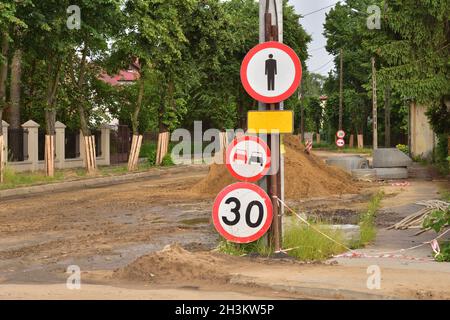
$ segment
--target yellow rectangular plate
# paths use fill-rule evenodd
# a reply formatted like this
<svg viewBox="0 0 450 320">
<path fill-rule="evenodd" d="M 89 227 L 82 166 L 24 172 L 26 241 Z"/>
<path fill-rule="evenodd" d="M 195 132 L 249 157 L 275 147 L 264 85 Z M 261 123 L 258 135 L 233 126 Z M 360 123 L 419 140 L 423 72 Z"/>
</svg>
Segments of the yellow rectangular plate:
<svg viewBox="0 0 450 320">
<path fill-rule="evenodd" d="M 293 133 L 294 129 L 294 119 L 293 110 L 288 110 L 280 111 L 248 111 L 248 131 L 258 133 L 281 133 L 288 134 Z"/>
</svg>

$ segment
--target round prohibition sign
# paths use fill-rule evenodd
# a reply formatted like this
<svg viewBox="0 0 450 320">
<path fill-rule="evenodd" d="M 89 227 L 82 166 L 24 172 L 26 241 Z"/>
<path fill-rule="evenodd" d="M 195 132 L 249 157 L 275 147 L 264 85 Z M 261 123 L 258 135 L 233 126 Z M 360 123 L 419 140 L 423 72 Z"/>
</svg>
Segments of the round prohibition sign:
<svg viewBox="0 0 450 320">
<path fill-rule="evenodd" d="M 248 94 L 254 99 L 264 103 L 277 103 L 285 100 L 291 96 L 296 90 L 301 82 L 302 74 L 302 68 L 300 60 L 294 50 L 288 46 L 282 43 L 274 41 L 269 41 L 257 45 L 250 50 L 245 57 L 242 63 L 240 72 L 242 85 Z"/>
<path fill-rule="evenodd" d="M 336 140 L 336 144 L 338 147 L 342 147 L 346 144 L 345 143 L 344 139 L 341 138 Z"/>
<path fill-rule="evenodd" d="M 217 231 L 226 239 L 232 242 L 239 243 L 249 243 L 257 240 L 265 234 L 269 228 L 272 222 L 272 204 L 270 199 L 266 192 L 258 186 L 250 183 L 243 182 L 239 182 L 228 186 L 219 193 L 214 202 L 212 216 L 214 225 Z"/>
<path fill-rule="evenodd" d="M 249 182 L 254 182 L 264 177 L 270 168 L 271 164 L 271 154 L 270 149 L 266 143 L 261 138 L 254 136 L 241 136 L 241 137 L 234 139 L 229 145 L 226 150 L 226 165 L 231 174 L 238 180 Z"/>
<path fill-rule="evenodd" d="M 346 135 L 345 131 L 341 130 L 339 130 L 338 132 L 337 130 L 336 136 L 341 139 L 343 139 Z"/>
</svg>

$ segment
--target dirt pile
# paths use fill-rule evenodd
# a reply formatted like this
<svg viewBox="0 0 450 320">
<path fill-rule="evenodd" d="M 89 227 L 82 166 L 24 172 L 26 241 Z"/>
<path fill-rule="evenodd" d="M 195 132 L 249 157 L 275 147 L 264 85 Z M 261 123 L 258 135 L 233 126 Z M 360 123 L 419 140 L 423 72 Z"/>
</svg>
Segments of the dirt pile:
<svg viewBox="0 0 450 320">
<path fill-rule="evenodd" d="M 320 159 L 312 154 L 308 155 L 304 152 L 304 147 L 297 136 L 289 135 L 284 136 L 284 143 L 286 151 L 285 158 L 285 196 L 289 199 L 299 199 L 307 197 L 323 197 L 333 195 L 338 195 L 348 193 L 358 193 L 358 189 L 347 173 L 339 169 L 327 165 Z M 216 196 L 225 186 L 237 181 L 228 171 L 225 165 L 212 164 L 210 167 L 209 175 L 192 187 L 191 191 L 195 193 L 212 196 Z"/>
<path fill-rule="evenodd" d="M 190 252 L 175 244 L 166 247 L 162 250 L 139 258 L 125 267 L 114 271 L 114 277 L 134 281 L 170 282 L 185 283 L 191 281 L 210 281 L 216 283 L 226 283 L 229 279 L 229 273 L 225 270 L 223 266 L 227 265 L 226 261 L 218 255 L 207 252 Z"/>
</svg>

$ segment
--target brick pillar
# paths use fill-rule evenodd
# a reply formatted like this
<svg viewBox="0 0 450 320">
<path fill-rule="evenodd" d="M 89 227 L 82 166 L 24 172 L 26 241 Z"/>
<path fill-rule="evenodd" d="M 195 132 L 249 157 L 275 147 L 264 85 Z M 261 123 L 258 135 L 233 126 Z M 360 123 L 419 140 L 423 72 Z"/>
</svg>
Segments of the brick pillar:
<svg viewBox="0 0 450 320">
<path fill-rule="evenodd" d="M 55 124 L 55 150 L 56 156 L 55 167 L 58 169 L 64 169 L 65 153 L 65 130 L 66 126 L 62 123 L 58 121 Z"/>
<path fill-rule="evenodd" d="M 101 126 L 101 155 L 104 159 L 104 165 L 110 165 L 110 133 L 111 127 L 106 124 Z"/>
<path fill-rule="evenodd" d="M 28 131 L 27 140 L 27 144 L 28 152 L 27 150 L 28 157 L 28 161 L 32 162 L 31 163 L 31 171 L 35 171 L 38 170 L 38 130 L 40 125 L 33 121 L 34 120 L 30 120 L 23 124 L 22 125 L 23 129 L 27 130 Z"/>
<path fill-rule="evenodd" d="M 3 136 L 4 141 L 5 155 L 5 160 L 6 162 L 8 158 L 7 153 L 8 155 L 8 129 L 9 125 L 6 121 L 2 120 Z"/>
</svg>

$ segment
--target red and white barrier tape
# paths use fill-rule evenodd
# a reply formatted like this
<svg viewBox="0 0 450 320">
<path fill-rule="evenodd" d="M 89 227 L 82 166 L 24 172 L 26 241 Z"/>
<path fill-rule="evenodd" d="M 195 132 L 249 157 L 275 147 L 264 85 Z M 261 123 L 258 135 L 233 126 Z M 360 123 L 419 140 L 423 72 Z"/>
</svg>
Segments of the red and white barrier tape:
<svg viewBox="0 0 450 320">
<path fill-rule="evenodd" d="M 348 250 L 349 252 L 343 254 L 332 256 L 335 258 L 393 258 L 410 260 L 421 261 L 434 261 L 434 259 L 420 258 L 407 256 L 396 254 L 401 252 L 413 250 L 428 244 L 430 244 L 432 249 L 435 253 L 435 258 L 440 252 L 439 246 L 437 240 L 445 235 L 450 229 L 448 229 L 444 232 L 435 238 L 431 240 L 415 246 L 409 248 L 396 250 L 389 252 L 380 252 L 372 254 L 367 254 L 360 252 L 355 251 L 349 248 L 345 245 L 337 241 L 313 226 L 308 221 L 303 218 L 292 209 L 283 201 L 280 198 L 276 197 L 279 203 L 285 207 L 300 220 L 317 232 L 319 233 L 328 239 Z M 282 252 L 287 252 L 296 249 L 300 247 L 296 247 L 292 248 L 279 250 Z"/>
<path fill-rule="evenodd" d="M 400 182 L 392 183 L 391 186 L 393 186 L 406 187 L 411 185 L 410 182 L 406 181 L 404 182 Z"/>
</svg>

